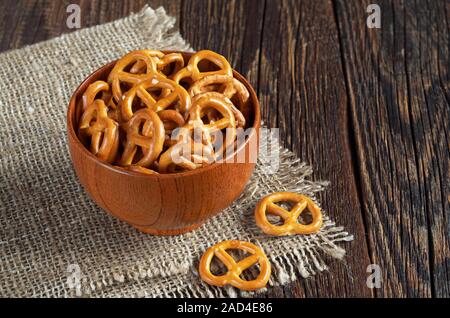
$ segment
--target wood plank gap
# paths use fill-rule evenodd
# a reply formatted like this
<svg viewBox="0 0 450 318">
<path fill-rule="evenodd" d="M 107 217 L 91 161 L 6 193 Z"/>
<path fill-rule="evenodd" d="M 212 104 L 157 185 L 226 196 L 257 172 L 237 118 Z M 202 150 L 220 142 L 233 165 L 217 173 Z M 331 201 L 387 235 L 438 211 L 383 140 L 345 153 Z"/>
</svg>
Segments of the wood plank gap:
<svg viewBox="0 0 450 318">
<path fill-rule="evenodd" d="M 411 124 L 409 126 L 413 145 L 414 153 L 415 166 L 419 168 L 420 164 L 418 155 L 420 150 L 417 147 L 417 142 L 415 134 L 413 127 L 414 119 L 412 113 L 412 99 L 410 83 L 411 79 L 410 74 L 410 68 L 405 53 L 404 58 L 404 65 L 406 76 L 407 99 L 408 113 L 408 117 Z M 435 285 L 433 277 L 434 277 L 434 250 L 433 237 L 431 231 L 430 212 L 431 214 L 430 208 L 428 204 L 428 200 L 423 200 L 427 211 L 426 215 L 427 229 L 428 247 L 429 251 L 428 253 L 429 269 L 430 279 L 431 295 L 434 299 L 435 295 Z M 406 30 L 406 9 L 403 5 L 403 12 L 404 18 L 403 31 L 404 35 L 403 48 L 406 52 L 407 45 Z M 394 19 L 394 29 L 395 27 L 395 9 L 392 2 L 392 7 Z M 426 182 L 423 181 L 424 193 L 427 193 L 427 187 Z M 418 171 L 416 171 L 418 179 L 419 181 L 420 177 Z M 424 91 L 424 99 L 426 100 L 426 95 Z M 410 199 L 412 203 L 414 201 L 412 197 Z M 422 174 L 425 175 L 425 171 L 422 171 Z M 423 75 L 421 69 L 421 73 L 423 77 Z M 420 49 L 419 52 L 420 55 Z"/>
<path fill-rule="evenodd" d="M 258 74 L 257 87 L 256 91 L 258 96 L 260 96 L 260 91 L 261 75 L 261 71 L 262 51 L 262 47 L 264 35 L 264 28 L 266 16 L 266 6 L 267 0 L 264 0 L 263 11 L 263 17 L 261 27 L 260 43 L 259 48 L 258 67 Z M 265 123 L 266 125 L 268 124 L 266 123 Z"/>
<path fill-rule="evenodd" d="M 367 211 L 365 211 L 362 193 L 362 178 L 359 168 L 361 164 L 359 158 L 357 148 L 357 142 L 355 136 L 355 120 L 352 115 L 351 105 L 352 101 L 350 90 L 348 71 L 346 67 L 344 53 L 342 49 L 343 43 L 341 29 L 338 21 L 337 6 L 336 1 L 334 0 L 332 2 L 334 20 L 336 25 L 338 36 L 338 43 L 341 61 L 341 65 L 345 80 L 345 88 L 347 96 L 347 131 L 348 143 L 352 159 L 351 164 L 353 172 L 354 180 L 357 190 L 357 197 L 360 204 L 361 211 L 364 229 L 365 238 L 368 251 L 368 256 L 372 264 L 374 263 L 373 254 L 373 248 L 371 245 L 368 235 L 368 230 Z M 371 289 L 373 297 L 377 297 L 376 289 Z"/>
</svg>

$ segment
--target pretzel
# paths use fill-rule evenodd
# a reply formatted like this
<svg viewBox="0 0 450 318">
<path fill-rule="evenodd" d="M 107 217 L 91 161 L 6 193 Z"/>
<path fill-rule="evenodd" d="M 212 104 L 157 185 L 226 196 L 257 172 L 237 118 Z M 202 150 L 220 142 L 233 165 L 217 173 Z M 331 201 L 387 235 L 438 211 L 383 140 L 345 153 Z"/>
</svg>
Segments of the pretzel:
<svg viewBox="0 0 450 318">
<path fill-rule="evenodd" d="M 116 63 L 108 77 L 108 82 L 112 87 L 112 91 L 114 98 L 118 103 L 121 99 L 123 94 L 121 86 L 121 83 L 126 83 L 130 85 L 136 85 L 152 77 L 157 70 L 157 60 L 165 55 L 162 52 L 153 50 L 142 50 L 138 51 L 133 51 L 127 54 L 119 60 Z M 133 68 L 137 62 L 145 63 L 145 73 L 126 72 L 125 70 L 128 66 L 133 64 Z M 144 67 L 141 67 L 143 72 Z"/>
<path fill-rule="evenodd" d="M 232 111 L 233 105 L 229 99 L 220 94 L 210 94 L 199 97 L 193 104 L 189 113 L 189 123 L 185 126 L 189 127 L 200 124 L 202 127 L 203 133 L 209 136 L 226 128 L 226 135 L 224 143 L 221 146 L 216 152 L 219 155 L 228 147 L 233 144 L 237 134 L 236 129 L 236 122 Z M 223 118 L 201 125 L 202 119 L 208 110 L 214 110 Z"/>
<path fill-rule="evenodd" d="M 212 86 L 215 91 L 218 91 L 226 96 L 227 98 L 232 99 L 236 94 L 243 103 L 247 102 L 249 98 L 249 93 L 246 87 L 238 80 L 232 76 L 215 74 L 216 75 L 209 75 L 204 77 L 192 84 L 188 91 L 191 97 L 193 97 L 201 93 L 210 91 L 208 87 Z"/>
<path fill-rule="evenodd" d="M 178 101 L 179 105 L 178 106 L 183 113 L 187 112 L 190 108 L 191 102 L 190 98 L 187 92 L 182 86 L 177 84 L 173 81 L 164 77 L 154 74 L 152 77 L 131 88 L 125 95 L 121 104 L 121 115 L 123 120 L 126 121 L 130 120 L 133 115 L 133 104 L 136 97 L 137 96 L 147 108 L 151 109 L 156 112 L 163 110 Z M 157 89 L 167 89 L 171 92 L 168 95 L 157 100 L 155 98 L 148 90 L 155 90 Z"/>
<path fill-rule="evenodd" d="M 262 229 L 264 233 L 277 236 L 283 236 L 297 234 L 309 234 L 318 232 L 320 230 L 322 223 L 322 216 L 320 208 L 308 197 L 300 194 L 289 192 L 276 192 L 265 197 L 259 202 L 255 210 L 255 216 L 256 224 Z M 304 210 L 306 208 L 312 213 L 312 222 L 306 225 L 298 223 L 297 219 Z M 267 218 L 267 213 L 278 216 L 284 220 L 283 225 L 275 225 L 269 222 Z M 294 207 L 289 211 L 275 204 L 275 202 L 286 201 L 295 203 Z"/>
<path fill-rule="evenodd" d="M 120 159 L 119 164 L 123 166 L 128 166 L 133 164 L 146 167 L 150 166 L 160 154 L 163 148 L 164 138 L 165 134 L 163 124 L 156 113 L 149 109 L 141 109 L 135 113 L 126 126 L 126 142 L 122 156 Z M 143 156 L 135 164 L 134 161 L 139 147 L 141 148 Z"/>
<path fill-rule="evenodd" d="M 220 286 L 230 285 L 243 290 L 250 291 L 265 287 L 271 275 L 271 266 L 267 257 L 259 247 L 249 242 L 234 240 L 228 240 L 216 244 L 208 249 L 201 258 L 199 266 L 199 273 L 202 280 L 211 285 Z M 211 263 L 214 256 L 224 263 L 228 270 L 226 274 L 218 276 L 211 273 Z M 258 263 L 260 267 L 260 273 L 256 279 L 247 281 L 239 277 L 243 271 Z M 237 263 L 227 251 L 229 249 L 238 249 L 253 254 Z"/>
<path fill-rule="evenodd" d="M 158 115 L 162 121 L 164 125 L 165 133 L 165 140 L 164 145 L 169 146 L 170 146 L 174 145 L 176 141 L 171 139 L 171 134 L 173 130 L 179 127 L 182 127 L 185 123 L 184 117 L 177 111 L 175 110 L 170 109 L 168 110 L 163 110 L 158 112 Z"/>
<path fill-rule="evenodd" d="M 143 174 L 152 175 L 158 174 L 159 173 L 151 169 L 140 166 L 134 165 L 130 165 L 129 167 L 128 165 L 128 170 L 141 173 Z"/>
<path fill-rule="evenodd" d="M 90 138 L 90 151 L 100 159 L 109 163 L 113 162 L 117 154 L 119 142 L 119 128 L 117 123 L 108 117 L 108 108 L 102 99 L 96 99 L 93 103 L 86 108 L 80 120 L 79 133 L 80 138 L 85 140 Z"/>
<path fill-rule="evenodd" d="M 107 92 L 109 89 L 109 84 L 103 81 L 96 81 L 88 86 L 88 87 L 82 96 L 82 111 L 84 112 L 88 106 L 92 104 L 100 92 Z M 106 103 L 107 99 L 107 98 L 103 99 Z"/>
<path fill-rule="evenodd" d="M 162 74 L 163 74 L 169 78 L 177 73 L 180 69 L 184 67 L 184 59 L 181 53 L 171 53 L 165 55 L 157 60 L 157 70 Z M 142 60 L 138 60 L 130 69 L 130 73 L 137 74 L 145 72 L 146 64 Z M 174 64 L 174 66 L 170 73 L 166 73 L 169 65 Z"/>
<path fill-rule="evenodd" d="M 207 50 L 202 50 L 192 55 L 186 67 L 183 68 L 174 75 L 173 78 L 174 81 L 179 84 L 182 80 L 186 78 L 190 78 L 192 82 L 195 82 L 206 76 L 211 75 L 224 75 L 233 76 L 232 68 L 228 62 L 223 56 L 211 51 Z M 213 71 L 200 71 L 198 64 L 204 60 L 210 61 L 220 68 L 219 70 Z"/>
<path fill-rule="evenodd" d="M 223 100 L 225 105 L 230 108 L 235 118 L 237 127 L 245 127 L 246 120 L 242 113 L 236 108 L 229 98 L 222 94 L 217 92 L 203 92 L 205 93 L 200 93 L 196 95 L 192 98 L 192 103 L 196 103 L 199 100 L 204 98 L 209 99 L 214 97 L 219 100 Z M 213 109 L 207 110 L 208 121 L 217 121 L 219 117 L 217 110 Z"/>
<path fill-rule="evenodd" d="M 194 129 L 192 128 L 182 128 L 181 136 L 178 136 L 179 140 L 172 146 L 163 153 L 161 155 L 158 164 L 160 173 L 171 172 L 169 173 L 177 172 L 179 169 L 192 170 L 199 168 L 206 164 L 212 163 L 214 160 L 214 151 L 212 146 L 208 140 L 203 144 L 204 138 L 200 141 L 193 140 L 190 135 Z"/>
</svg>

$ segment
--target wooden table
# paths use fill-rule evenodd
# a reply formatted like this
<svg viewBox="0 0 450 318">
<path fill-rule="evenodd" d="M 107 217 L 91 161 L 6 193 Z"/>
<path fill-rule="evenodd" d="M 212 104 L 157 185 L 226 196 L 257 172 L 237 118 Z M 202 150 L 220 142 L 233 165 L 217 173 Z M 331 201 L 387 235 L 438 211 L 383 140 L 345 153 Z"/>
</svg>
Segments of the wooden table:
<svg viewBox="0 0 450 318">
<path fill-rule="evenodd" d="M 319 0 L 289 1 L 261 0 L 237 1 L 148 1 L 152 7 L 163 5 L 170 14 L 176 17 L 179 30 L 195 49 L 210 48 L 228 57 L 234 67 L 247 77 L 257 90 L 263 109 L 263 119 L 271 127 L 280 127 L 283 144 L 315 168 L 314 178 L 330 180 L 332 185 L 321 196 L 321 201 L 329 214 L 355 236 L 355 241 L 346 245 L 348 253 L 344 261 L 330 261 L 329 271 L 282 288 L 271 289 L 268 295 L 274 297 L 450 297 L 450 214 L 450 84 L 449 77 L 450 1 L 414 0 L 392 1 L 331 1 Z M 81 7 L 81 25 L 85 27 L 107 22 L 140 10 L 146 1 L 97 0 L 93 1 L 62 1 L 9 0 L 0 2 L 0 50 L 8 50 L 51 38 L 70 31 L 66 25 L 68 3 L 79 3 Z M 380 289 L 368 289 L 366 268 L 370 264 L 379 264 L 383 280 Z M 375 2 L 381 7 L 381 29 L 366 27 L 367 5 Z"/>
</svg>

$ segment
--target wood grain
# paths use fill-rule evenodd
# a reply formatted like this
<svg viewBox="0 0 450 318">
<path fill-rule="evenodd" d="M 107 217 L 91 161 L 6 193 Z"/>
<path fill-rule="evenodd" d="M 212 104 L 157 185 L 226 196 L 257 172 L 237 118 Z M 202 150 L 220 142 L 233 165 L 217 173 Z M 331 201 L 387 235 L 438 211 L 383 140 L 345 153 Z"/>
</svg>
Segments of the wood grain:
<svg viewBox="0 0 450 318">
<path fill-rule="evenodd" d="M 258 92 L 263 109 L 263 120 L 272 127 L 279 127 L 284 144 L 315 168 L 314 178 L 330 180 L 332 185 L 320 196 L 324 207 L 333 218 L 355 236 L 355 241 L 347 245 L 348 254 L 343 263 L 330 260 L 330 271 L 287 286 L 271 289 L 268 296 L 279 297 L 316 297 L 346 296 L 379 297 L 399 296 L 448 297 L 450 293 L 449 221 L 450 203 L 450 140 L 449 33 L 450 3 L 444 0 L 380 0 L 382 29 L 368 29 L 365 24 L 368 1 L 318 1 L 232 0 L 226 1 L 192 0 L 148 1 L 152 7 L 163 5 L 170 14 L 176 17 L 181 34 L 196 49 L 207 48 L 220 52 L 230 59 L 234 67 L 248 78 Z M 147 1 L 120 0 L 45 1 L 35 0 L 9 0 L 0 2 L 0 51 L 17 48 L 71 31 L 66 26 L 66 6 L 70 3 L 80 3 L 82 10 L 82 27 L 108 22 L 139 10 Z M 381 289 L 370 290 L 366 285 L 366 266 L 372 262 L 381 266 L 383 279 Z"/>
<path fill-rule="evenodd" d="M 353 122 L 364 214 L 366 219 L 371 259 L 381 267 L 384 282 L 377 296 L 414 297 L 449 296 L 449 247 L 448 243 L 449 227 L 448 223 L 449 209 L 447 200 L 449 175 L 449 145 L 448 132 L 450 127 L 448 96 L 448 17 L 443 16 L 446 12 L 442 2 L 383 1 L 378 3 L 382 9 L 382 29 L 369 29 L 360 26 L 364 21 L 364 9 L 370 2 L 361 2 L 357 5 L 338 0 L 336 6 L 340 32 L 342 53 L 350 101 L 351 117 Z"/>
</svg>

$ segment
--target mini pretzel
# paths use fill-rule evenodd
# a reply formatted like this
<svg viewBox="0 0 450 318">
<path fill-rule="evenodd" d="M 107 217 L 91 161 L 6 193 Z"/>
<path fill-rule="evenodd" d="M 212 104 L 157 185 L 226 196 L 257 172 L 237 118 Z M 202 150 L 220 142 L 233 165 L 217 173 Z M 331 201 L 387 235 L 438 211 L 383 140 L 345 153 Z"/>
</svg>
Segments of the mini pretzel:
<svg viewBox="0 0 450 318">
<path fill-rule="evenodd" d="M 224 149 L 233 144 L 237 134 L 236 129 L 236 122 L 232 111 L 233 105 L 229 99 L 220 94 L 209 94 L 211 95 L 202 96 L 195 100 L 189 113 L 189 121 L 187 126 L 191 126 L 202 122 L 202 119 L 207 111 L 213 110 L 217 112 L 222 118 L 203 125 L 204 133 L 211 135 L 223 129 L 227 129 L 224 143 L 216 153 L 221 154 Z"/>
<path fill-rule="evenodd" d="M 79 135 L 81 139 L 85 139 L 90 138 L 90 151 L 100 159 L 109 163 L 113 162 L 117 154 L 119 142 L 119 128 L 117 123 L 108 117 L 108 108 L 102 99 L 96 99 L 92 104 L 87 107 L 80 120 L 79 131 Z"/>
<path fill-rule="evenodd" d="M 82 97 L 82 110 L 85 111 L 87 107 L 91 105 L 94 101 L 99 93 L 102 92 L 107 92 L 109 89 L 109 84 L 103 81 L 96 81 L 88 86 Z M 103 101 L 107 102 L 107 99 Z"/>
<path fill-rule="evenodd" d="M 245 127 L 246 120 L 242 113 L 236 108 L 229 98 L 226 97 L 226 95 L 216 92 L 205 92 L 197 95 L 192 98 L 192 103 L 195 103 L 199 100 L 204 98 L 209 99 L 214 97 L 219 100 L 222 100 L 224 104 L 228 106 L 232 112 L 235 118 L 237 127 Z M 208 119 L 210 121 L 217 121 L 219 115 L 217 111 L 211 108 L 207 113 Z"/>
<path fill-rule="evenodd" d="M 121 83 L 126 83 L 130 85 L 136 85 L 150 78 L 157 70 L 157 60 L 165 55 L 161 52 L 152 50 L 141 50 L 139 51 L 133 51 L 127 54 L 119 60 L 116 63 L 113 69 L 108 76 L 108 81 L 112 86 L 112 91 L 114 98 L 118 103 L 121 99 L 123 94 L 121 86 Z M 138 62 L 145 64 L 146 73 L 135 73 L 124 71 L 129 66 Z"/>
<path fill-rule="evenodd" d="M 136 96 L 139 97 L 143 104 L 148 108 L 158 112 L 172 105 L 178 100 L 180 110 L 184 113 L 188 111 L 191 105 L 191 100 L 186 90 L 182 86 L 177 84 L 173 81 L 158 75 L 153 75 L 152 77 L 133 87 L 126 93 L 120 107 L 122 119 L 126 121 L 130 120 L 133 115 L 133 103 Z M 148 90 L 154 90 L 156 89 L 167 89 L 171 92 L 168 95 L 157 100 L 155 98 Z"/>
<path fill-rule="evenodd" d="M 184 59 L 181 53 L 171 53 L 165 55 L 161 58 L 157 58 L 157 70 L 162 74 L 169 77 L 169 78 L 178 72 L 182 68 L 184 67 Z M 135 74 L 139 74 L 144 72 L 146 68 L 146 64 L 141 60 L 138 60 L 131 68 L 129 72 Z M 167 69 L 172 63 L 174 66 L 170 73 L 167 73 Z"/>
<path fill-rule="evenodd" d="M 281 236 L 297 234 L 309 234 L 318 232 L 320 230 L 322 223 L 322 216 L 320 208 L 308 197 L 300 194 L 288 192 L 276 192 L 265 197 L 259 202 L 255 210 L 255 214 L 256 224 L 267 234 L 278 236 Z M 297 219 L 306 208 L 312 213 L 312 222 L 306 225 L 298 223 Z M 269 222 L 267 218 L 267 213 L 278 216 L 284 220 L 283 225 L 275 225 Z M 286 201 L 296 203 L 290 211 L 289 211 L 275 204 L 281 201 Z"/>
<path fill-rule="evenodd" d="M 177 171 L 179 168 L 187 170 L 193 170 L 201 167 L 214 161 L 214 152 L 213 147 L 209 144 L 195 141 L 188 136 L 183 136 L 179 142 L 177 142 L 161 155 L 159 161 L 159 172 L 162 173 L 168 172 L 172 173 Z M 181 128 L 184 130 L 188 128 Z"/>
<path fill-rule="evenodd" d="M 243 290 L 250 291 L 265 287 L 271 275 L 271 266 L 267 257 L 259 247 L 249 242 L 234 240 L 228 240 L 216 244 L 208 249 L 201 258 L 199 268 L 199 273 L 202 280 L 211 285 L 220 286 L 230 285 Z M 228 270 L 226 274 L 218 276 L 212 274 L 210 268 L 212 260 L 214 256 L 224 263 Z M 260 272 L 256 279 L 247 281 L 239 277 L 243 271 L 259 262 Z M 252 254 L 252 255 L 238 262 L 226 251 L 229 249 L 237 249 L 245 251 Z"/>
<path fill-rule="evenodd" d="M 163 110 L 158 112 L 158 115 L 162 121 L 164 125 L 165 133 L 165 143 L 163 143 L 167 146 L 171 146 L 174 145 L 176 141 L 171 139 L 171 134 L 173 130 L 179 127 L 182 127 L 185 123 L 184 117 L 177 111 L 175 110 L 170 109 L 168 110 Z"/>
<path fill-rule="evenodd" d="M 165 134 L 163 124 L 157 114 L 148 108 L 139 110 L 135 113 L 126 126 L 127 139 L 122 156 L 119 162 L 120 165 L 124 166 L 128 166 L 133 164 L 146 167 L 150 166 L 159 155 L 163 148 L 164 138 Z M 134 161 L 139 147 L 141 148 L 143 156 L 135 164 Z"/>
<path fill-rule="evenodd" d="M 224 75 L 233 76 L 232 68 L 228 62 L 223 56 L 211 51 L 207 50 L 203 50 L 196 53 L 190 58 L 187 66 L 182 69 L 173 76 L 173 80 L 177 83 L 181 81 L 186 78 L 190 78 L 194 82 L 195 82 L 206 76 L 211 75 Z M 213 71 L 206 71 L 204 72 L 200 71 L 198 65 L 202 60 L 207 60 L 219 67 L 219 70 Z"/>
<path fill-rule="evenodd" d="M 227 98 L 232 99 L 233 96 L 237 94 L 242 103 L 246 103 L 249 98 L 249 93 L 247 89 L 244 84 L 243 84 L 232 76 L 214 74 L 216 75 L 209 75 L 202 78 L 196 82 L 192 84 L 188 91 L 191 97 L 193 97 L 201 93 L 209 91 L 208 87 L 213 85 L 213 88 L 221 87 L 219 92 L 225 95 Z"/>
<path fill-rule="evenodd" d="M 150 169 L 140 166 L 134 165 L 132 165 L 128 167 L 128 170 L 145 174 L 150 175 L 154 175 L 159 173 L 155 171 L 151 169 Z"/>
</svg>

